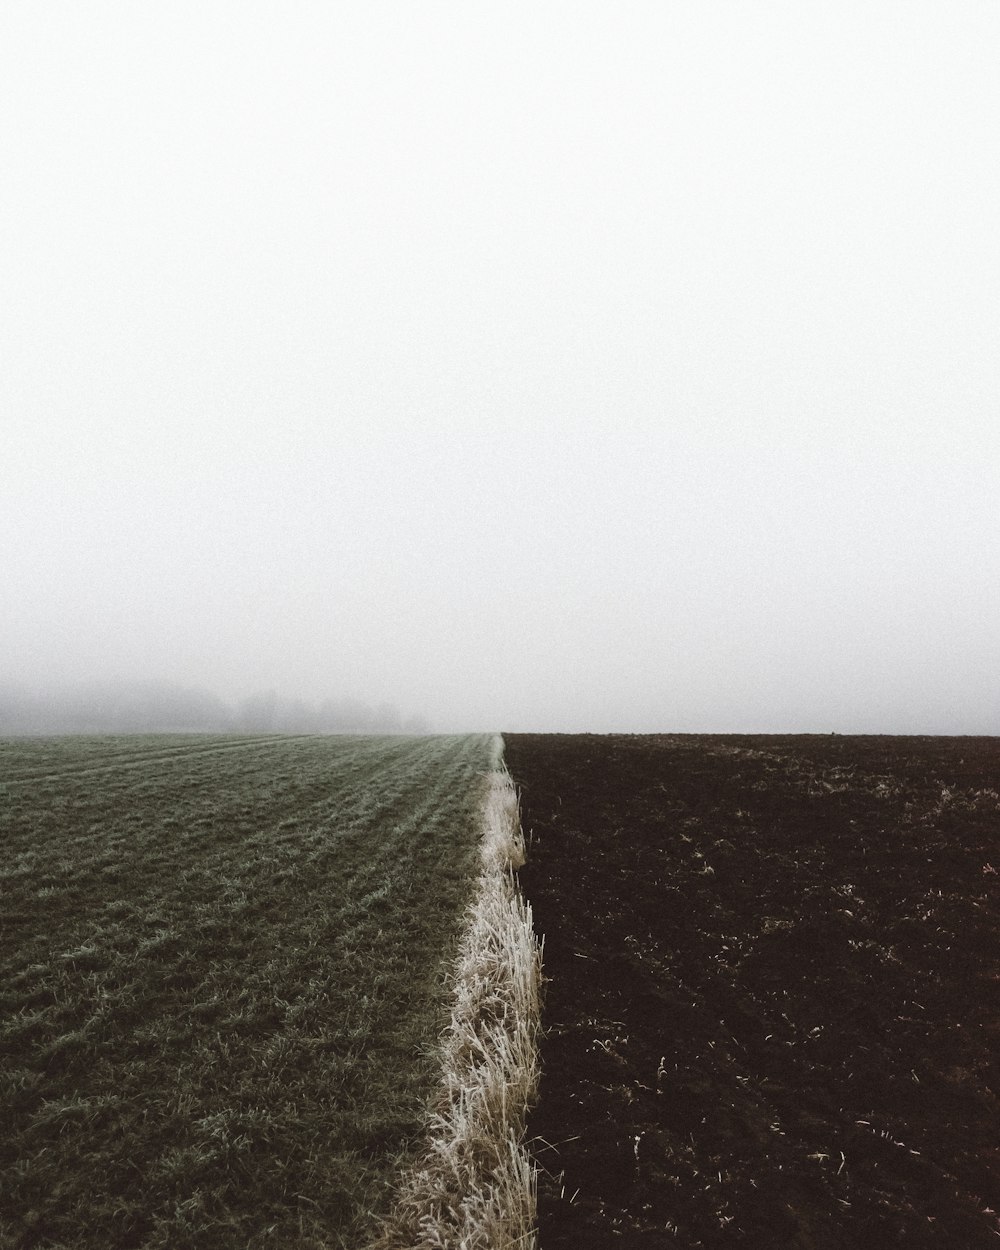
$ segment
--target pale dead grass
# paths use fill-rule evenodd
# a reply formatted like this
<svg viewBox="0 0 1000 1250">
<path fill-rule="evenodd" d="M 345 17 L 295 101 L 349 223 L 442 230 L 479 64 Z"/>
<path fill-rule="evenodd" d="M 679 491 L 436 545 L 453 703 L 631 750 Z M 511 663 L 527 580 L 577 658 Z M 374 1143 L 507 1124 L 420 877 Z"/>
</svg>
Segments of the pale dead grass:
<svg viewBox="0 0 1000 1250">
<path fill-rule="evenodd" d="M 429 1125 L 429 1143 L 423 1156 L 403 1182 L 397 1203 L 373 1250 L 535 1250 L 536 1174 L 523 1145 L 525 1114 L 536 1095 L 538 1079 L 537 1039 L 540 1011 L 541 949 L 534 935 L 530 908 L 519 893 L 513 871 L 525 861 L 515 788 L 501 761 L 502 740 L 498 740 L 494 770 L 489 774 L 481 849 L 481 872 L 453 976 L 453 1005 L 450 1025 L 441 1043 L 441 1084 Z"/>
</svg>

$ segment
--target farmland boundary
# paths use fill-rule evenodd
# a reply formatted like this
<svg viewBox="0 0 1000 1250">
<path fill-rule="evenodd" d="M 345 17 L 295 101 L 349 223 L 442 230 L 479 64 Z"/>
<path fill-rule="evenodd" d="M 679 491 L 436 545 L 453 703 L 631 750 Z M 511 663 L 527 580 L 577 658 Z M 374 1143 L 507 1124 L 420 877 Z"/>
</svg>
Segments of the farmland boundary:
<svg viewBox="0 0 1000 1250">
<path fill-rule="evenodd" d="M 485 779 L 479 876 L 451 976 L 452 1016 L 440 1044 L 441 1078 L 428 1123 L 428 1140 L 421 1157 L 403 1179 L 395 1207 L 372 1250 L 537 1250 L 536 1221 L 537 1172 L 524 1146 L 525 1117 L 537 1094 L 542 947 L 535 935 L 531 910 L 520 893 L 514 873 L 526 860 L 517 793 L 503 762 L 503 738 L 496 736 L 491 770 Z"/>
</svg>

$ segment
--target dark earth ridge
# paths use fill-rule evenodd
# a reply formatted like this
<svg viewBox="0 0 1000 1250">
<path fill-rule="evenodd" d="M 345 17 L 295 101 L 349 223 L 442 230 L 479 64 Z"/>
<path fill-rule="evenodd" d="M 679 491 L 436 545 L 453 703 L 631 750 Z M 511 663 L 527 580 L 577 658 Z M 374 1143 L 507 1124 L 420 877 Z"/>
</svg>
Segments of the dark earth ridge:
<svg viewBox="0 0 1000 1250">
<path fill-rule="evenodd" d="M 546 944 L 542 1095 L 529 1125 L 540 1165 L 539 1232 L 545 1250 L 629 1247 L 739 1247 L 873 1250 L 898 1245 L 976 1250 L 1000 1239 L 1000 1150 L 997 1046 L 1000 1036 L 998 873 L 1000 869 L 1000 740 L 993 738 L 790 736 L 617 736 L 505 734 L 506 760 L 520 793 L 530 859 L 519 875 Z"/>
</svg>

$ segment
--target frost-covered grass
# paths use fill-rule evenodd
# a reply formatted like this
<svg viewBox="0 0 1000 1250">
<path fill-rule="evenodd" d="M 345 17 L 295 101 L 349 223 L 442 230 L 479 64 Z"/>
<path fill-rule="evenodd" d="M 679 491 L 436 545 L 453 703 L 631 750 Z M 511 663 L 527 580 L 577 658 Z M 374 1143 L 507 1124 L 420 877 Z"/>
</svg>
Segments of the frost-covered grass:
<svg viewBox="0 0 1000 1250">
<path fill-rule="evenodd" d="M 450 1003 L 444 970 L 452 964 L 477 871 L 484 774 L 490 769 L 492 738 L 165 738 L 0 741 L 0 1008 L 0 1247 L 241 1247 L 358 1247 L 391 1201 L 400 1163 L 419 1136 L 439 1069 L 430 1043 L 447 1023 Z"/>
<path fill-rule="evenodd" d="M 541 951 L 534 937 L 530 910 L 519 894 L 512 871 L 525 859 L 516 794 L 508 774 L 498 766 L 491 774 L 484 814 L 481 873 L 453 976 L 452 1019 L 441 1045 L 441 1083 L 428 1133 L 429 1145 L 418 1166 L 405 1178 L 400 1199 L 378 1245 L 383 1250 L 511 1250 L 535 1246 L 535 1174 L 522 1145 L 526 1110 L 535 1097 L 539 1073 L 536 1048 L 540 1010 Z"/>
</svg>

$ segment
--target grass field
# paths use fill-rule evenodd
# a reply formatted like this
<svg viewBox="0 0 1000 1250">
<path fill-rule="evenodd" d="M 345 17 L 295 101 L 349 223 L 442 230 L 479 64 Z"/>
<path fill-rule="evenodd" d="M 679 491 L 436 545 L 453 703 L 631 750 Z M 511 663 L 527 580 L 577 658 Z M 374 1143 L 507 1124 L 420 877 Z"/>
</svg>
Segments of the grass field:
<svg viewBox="0 0 1000 1250">
<path fill-rule="evenodd" d="M 479 821 L 494 739 L 484 735 L 451 738 L 179 737 L 11 740 L 0 743 L 0 907 L 0 1118 L 0 1247 L 356 1247 L 390 1203 L 401 1151 L 414 1145 L 438 1070 L 431 1044 L 449 1017 L 443 970 L 455 954 L 462 917 L 478 868 Z"/>
</svg>

